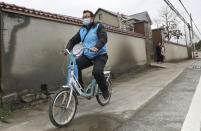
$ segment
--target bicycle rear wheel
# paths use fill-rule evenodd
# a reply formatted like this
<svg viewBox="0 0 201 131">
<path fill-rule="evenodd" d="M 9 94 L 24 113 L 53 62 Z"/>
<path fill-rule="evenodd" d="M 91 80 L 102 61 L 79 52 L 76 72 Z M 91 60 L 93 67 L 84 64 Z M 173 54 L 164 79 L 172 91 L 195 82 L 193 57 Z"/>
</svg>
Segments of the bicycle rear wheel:
<svg viewBox="0 0 201 131">
<path fill-rule="evenodd" d="M 67 109 L 67 104 L 70 98 L 70 89 L 65 88 L 61 88 L 63 89 L 58 90 L 55 94 L 53 98 L 51 99 L 49 107 L 49 116 L 51 121 L 54 126 L 59 127 L 67 126 L 73 119 L 75 115 L 77 108 L 77 96 L 74 91 L 73 93 L 68 107 Z"/>
<path fill-rule="evenodd" d="M 111 97 L 112 91 L 112 83 L 110 79 L 109 79 L 105 82 L 107 82 L 106 85 L 107 83 L 109 93 L 109 97 L 106 99 L 103 98 L 101 90 L 100 90 L 98 86 L 97 89 L 98 87 L 98 92 L 96 96 L 96 98 L 98 102 L 101 106 L 104 106 L 109 103 Z"/>
</svg>

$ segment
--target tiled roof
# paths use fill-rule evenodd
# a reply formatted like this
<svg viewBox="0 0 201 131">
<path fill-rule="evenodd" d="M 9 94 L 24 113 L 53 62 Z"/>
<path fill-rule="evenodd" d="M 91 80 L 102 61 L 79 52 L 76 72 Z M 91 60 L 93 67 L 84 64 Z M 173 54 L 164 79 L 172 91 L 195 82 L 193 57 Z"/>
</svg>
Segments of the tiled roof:
<svg viewBox="0 0 201 131">
<path fill-rule="evenodd" d="M 99 9 L 95 12 L 95 17 L 100 10 L 101 10 L 115 16 L 116 17 L 118 17 L 118 12 L 115 12 L 101 8 L 97 8 Z M 128 20 L 134 19 L 139 20 L 135 18 L 129 18 L 129 16 L 124 14 L 123 13 L 123 17 Z M 121 15 L 120 13 L 119 15 Z"/>
<path fill-rule="evenodd" d="M 82 24 L 81 19 L 73 17 L 67 16 L 56 14 L 51 13 L 47 12 L 44 12 L 39 10 L 31 9 L 24 7 L 18 6 L 13 4 L 9 4 L 2 2 L 0 2 L 0 6 L 1 10 L 8 12 L 11 12 L 19 14 L 28 15 L 37 17 L 53 19 L 60 20 L 76 24 Z"/>
<path fill-rule="evenodd" d="M 0 2 L 0 10 L 1 10 L 5 12 L 10 12 L 25 15 L 46 19 L 57 21 L 63 22 L 76 25 L 82 25 L 82 22 L 80 18 L 79 18 L 68 16 L 57 14 L 55 14 L 38 10 L 26 8 L 27 7 L 23 7 L 12 4 L 8 4 L 3 2 Z M 144 35 L 137 33 L 124 30 L 107 25 L 104 25 L 106 30 L 112 32 L 118 33 L 126 35 L 134 36 L 142 38 L 145 38 Z"/>
<path fill-rule="evenodd" d="M 101 8 L 97 8 L 99 9 L 95 12 L 95 16 L 99 10 L 102 10 L 112 15 L 117 16 L 118 13 L 111 11 Z"/>
<path fill-rule="evenodd" d="M 144 20 L 150 22 L 152 25 L 152 22 L 149 15 L 147 11 L 143 12 L 135 14 L 129 16 L 130 18 L 134 18 L 139 20 L 142 21 Z"/>
</svg>

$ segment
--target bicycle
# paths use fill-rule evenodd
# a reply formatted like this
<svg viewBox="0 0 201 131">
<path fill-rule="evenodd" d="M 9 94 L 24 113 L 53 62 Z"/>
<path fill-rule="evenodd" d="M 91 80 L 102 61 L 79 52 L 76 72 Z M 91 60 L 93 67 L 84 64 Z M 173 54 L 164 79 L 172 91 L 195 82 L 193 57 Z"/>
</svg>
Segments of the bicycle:
<svg viewBox="0 0 201 131">
<path fill-rule="evenodd" d="M 61 127 L 69 125 L 73 119 L 75 115 L 77 109 L 78 101 L 78 96 L 84 97 L 88 99 L 90 99 L 95 96 L 97 100 L 100 105 L 103 106 L 109 103 L 111 96 L 112 90 L 110 76 L 111 72 L 109 71 L 104 71 L 104 75 L 105 75 L 109 93 L 109 97 L 106 99 L 103 98 L 102 93 L 98 87 L 98 85 L 93 77 L 92 81 L 88 86 L 86 89 L 82 88 L 78 80 L 78 71 L 74 54 L 70 52 L 66 49 L 65 52 L 66 53 L 70 55 L 70 62 L 68 68 L 67 80 L 67 84 L 60 87 L 63 87 L 57 91 L 56 92 L 52 98 L 50 102 L 49 109 L 49 116 L 50 120 L 54 126 L 59 127 Z"/>
</svg>

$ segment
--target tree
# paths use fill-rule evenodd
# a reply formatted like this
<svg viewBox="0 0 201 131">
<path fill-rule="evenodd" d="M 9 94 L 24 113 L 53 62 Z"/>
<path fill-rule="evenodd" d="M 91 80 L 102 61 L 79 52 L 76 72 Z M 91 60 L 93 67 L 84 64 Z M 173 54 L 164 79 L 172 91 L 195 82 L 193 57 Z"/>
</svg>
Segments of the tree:
<svg viewBox="0 0 201 131">
<path fill-rule="evenodd" d="M 177 18 L 176 14 L 167 6 L 163 8 L 162 9 L 160 12 L 160 18 L 158 22 L 157 23 L 158 26 L 160 22 L 161 28 L 162 28 L 164 29 L 163 34 L 165 39 L 169 41 L 172 37 L 173 38 L 177 39 L 178 42 L 178 38 L 179 40 L 182 36 L 181 30 L 178 29 L 179 20 Z"/>
<path fill-rule="evenodd" d="M 177 38 L 177 42 L 178 44 L 178 40 L 184 35 L 181 33 L 181 30 L 173 30 L 173 32 L 172 30 L 173 36 L 176 40 Z"/>
<path fill-rule="evenodd" d="M 195 44 L 195 46 L 196 50 L 200 50 L 201 48 L 201 40 L 198 42 L 193 44 Z"/>
</svg>

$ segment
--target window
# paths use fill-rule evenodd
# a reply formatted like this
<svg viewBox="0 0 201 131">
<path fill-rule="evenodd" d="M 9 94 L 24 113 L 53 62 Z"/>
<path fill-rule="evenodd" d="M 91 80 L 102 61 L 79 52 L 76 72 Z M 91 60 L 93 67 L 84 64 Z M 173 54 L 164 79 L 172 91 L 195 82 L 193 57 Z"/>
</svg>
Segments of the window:
<svg viewBox="0 0 201 131">
<path fill-rule="evenodd" d="M 99 20 L 102 20 L 102 14 L 99 14 Z"/>
</svg>

